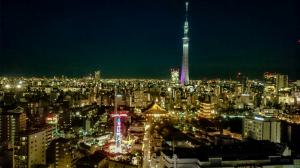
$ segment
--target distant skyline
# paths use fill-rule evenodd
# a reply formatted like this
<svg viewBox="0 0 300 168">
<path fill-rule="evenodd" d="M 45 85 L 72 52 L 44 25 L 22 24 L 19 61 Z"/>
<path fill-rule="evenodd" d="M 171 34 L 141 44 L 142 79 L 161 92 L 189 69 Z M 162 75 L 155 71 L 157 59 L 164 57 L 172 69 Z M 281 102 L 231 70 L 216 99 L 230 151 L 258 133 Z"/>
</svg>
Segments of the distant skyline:
<svg viewBox="0 0 300 168">
<path fill-rule="evenodd" d="M 182 46 L 183 28 L 185 16 L 185 0 L 105 0 L 89 2 L 85 1 L 48 0 L 44 1 L 32 0 L 25 1 L 17 0 L 3 0 L 0 6 L 0 75 L 36 76 L 83 76 L 100 69 L 104 78 L 152 78 L 165 79 L 169 78 L 170 68 L 180 68 L 182 59 Z M 277 72 L 289 75 L 290 79 L 300 79 L 300 30 L 300 0 L 273 1 L 269 0 L 260 1 L 256 0 L 247 1 L 231 0 L 189 0 L 189 11 L 190 39 L 189 58 L 190 80 L 209 78 L 234 78 L 239 71 L 251 78 L 261 78 L 264 71 Z"/>
</svg>

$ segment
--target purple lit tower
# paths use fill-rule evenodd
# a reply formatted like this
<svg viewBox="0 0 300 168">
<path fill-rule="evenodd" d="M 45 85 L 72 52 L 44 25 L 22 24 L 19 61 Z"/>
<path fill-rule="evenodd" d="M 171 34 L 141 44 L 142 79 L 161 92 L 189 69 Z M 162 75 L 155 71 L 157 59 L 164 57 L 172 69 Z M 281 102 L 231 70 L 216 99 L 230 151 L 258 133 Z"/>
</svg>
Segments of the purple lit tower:
<svg viewBox="0 0 300 168">
<path fill-rule="evenodd" d="M 181 84 L 184 85 L 189 84 L 189 61 L 188 56 L 189 42 L 188 31 L 189 29 L 187 17 L 188 17 L 188 2 L 186 2 L 186 19 L 184 25 L 184 29 L 183 46 L 183 52 L 182 63 L 180 79 Z"/>
</svg>

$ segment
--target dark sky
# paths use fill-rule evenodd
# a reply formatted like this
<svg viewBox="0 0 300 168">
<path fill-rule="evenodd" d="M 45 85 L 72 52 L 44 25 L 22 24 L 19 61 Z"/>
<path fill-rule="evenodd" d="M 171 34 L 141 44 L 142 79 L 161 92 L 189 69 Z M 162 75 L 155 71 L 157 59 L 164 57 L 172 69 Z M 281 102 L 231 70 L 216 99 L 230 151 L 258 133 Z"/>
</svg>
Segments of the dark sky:
<svg viewBox="0 0 300 168">
<path fill-rule="evenodd" d="M 0 23 L 1 30 L 0 53 L 0 75 L 29 75 L 50 76 L 57 75 L 80 76 L 85 75 L 100 68 L 105 78 L 119 77 L 142 78 L 168 78 L 170 67 L 180 67 L 182 54 L 182 40 L 184 17 L 184 0 L 102 0 L 94 1 L 84 0 L 80 1 L 52 0 L 0 0 L 1 4 L 0 10 L 1 14 Z M 300 42 L 296 43 L 300 38 L 300 0 L 190 0 L 190 13 L 189 17 L 190 29 L 190 79 L 196 79 L 220 77 L 225 78 L 233 77 L 239 71 L 251 77 L 260 77 L 264 71 L 275 71 L 287 74 L 293 79 L 300 79 Z"/>
</svg>

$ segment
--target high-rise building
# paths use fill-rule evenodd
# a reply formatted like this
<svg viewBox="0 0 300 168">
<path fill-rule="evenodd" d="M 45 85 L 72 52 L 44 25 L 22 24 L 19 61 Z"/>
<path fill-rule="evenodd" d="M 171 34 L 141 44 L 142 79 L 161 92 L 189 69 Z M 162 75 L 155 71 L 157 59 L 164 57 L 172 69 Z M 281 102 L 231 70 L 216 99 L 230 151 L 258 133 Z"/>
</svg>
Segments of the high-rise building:
<svg viewBox="0 0 300 168">
<path fill-rule="evenodd" d="M 276 90 L 279 91 L 280 89 L 288 87 L 288 75 L 277 74 L 276 79 Z"/>
<path fill-rule="evenodd" d="M 268 140 L 272 142 L 279 143 L 281 142 L 281 122 L 278 120 L 274 118 L 269 118 L 265 117 L 255 116 L 256 117 L 252 117 L 244 118 L 243 125 L 243 136 L 246 137 L 250 137 L 257 140 Z"/>
<path fill-rule="evenodd" d="M 179 82 L 179 69 L 173 68 L 170 70 L 171 76 L 171 83 L 178 84 Z"/>
<path fill-rule="evenodd" d="M 99 69 L 98 71 L 95 71 L 95 76 L 94 77 L 95 81 L 99 81 L 101 77 L 101 73 Z"/>
<path fill-rule="evenodd" d="M 189 39 L 188 35 L 189 27 L 187 18 L 188 16 L 188 2 L 186 2 L 186 19 L 184 25 L 184 29 L 183 46 L 183 50 L 182 65 L 181 69 L 180 80 L 181 84 L 188 84 L 189 82 L 189 59 L 188 55 L 189 47 Z"/>
<path fill-rule="evenodd" d="M 53 164 L 53 167 L 56 168 L 63 168 L 72 167 L 73 161 L 73 154 L 71 144 L 71 140 L 63 138 L 59 138 L 52 141 L 47 150 L 47 164 Z"/>
<path fill-rule="evenodd" d="M 26 128 L 26 120 L 27 118 L 23 108 L 21 107 L 20 107 L 15 108 L 15 109 L 0 113 L 0 142 L 3 144 L 10 145 L 8 146 L 13 146 L 16 139 L 17 138 L 20 131 L 24 131 Z"/>
<path fill-rule="evenodd" d="M 58 131 L 58 115 L 53 113 L 49 113 L 46 118 L 46 124 L 51 125 L 53 126 L 55 133 Z"/>
<path fill-rule="evenodd" d="M 264 82 L 267 84 L 275 84 L 276 80 L 276 75 L 277 77 L 276 73 L 266 72 L 264 74 Z"/>
<path fill-rule="evenodd" d="M 48 128 L 47 127 L 43 128 L 44 127 L 33 130 L 28 130 L 21 133 L 16 141 L 14 158 L 15 162 L 15 167 L 22 168 L 30 168 L 39 165 L 45 165 L 46 163 L 46 156 L 47 140 L 47 136 Z"/>
<path fill-rule="evenodd" d="M 242 93 L 247 93 L 248 92 L 247 87 L 247 83 L 248 77 L 243 74 L 240 72 L 238 72 L 237 76 L 237 80 L 240 85 L 242 86 Z"/>
</svg>

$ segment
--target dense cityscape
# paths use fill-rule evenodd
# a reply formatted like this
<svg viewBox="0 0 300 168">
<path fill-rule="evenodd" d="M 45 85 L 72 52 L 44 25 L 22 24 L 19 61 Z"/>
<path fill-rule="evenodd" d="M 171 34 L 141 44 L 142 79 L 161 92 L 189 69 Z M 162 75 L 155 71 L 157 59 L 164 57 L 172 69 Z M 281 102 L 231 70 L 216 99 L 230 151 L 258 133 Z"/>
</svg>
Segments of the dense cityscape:
<svg viewBox="0 0 300 168">
<path fill-rule="evenodd" d="M 251 80 L 239 73 L 235 80 L 191 80 L 189 85 L 179 85 L 178 71 L 173 69 L 169 80 L 109 79 L 101 79 L 100 71 L 95 72 L 95 76 L 89 76 L 82 78 L 55 77 L 51 78 L 16 78 L 2 77 L 0 81 L 1 85 L 1 160 L 1 164 L 18 167 L 155 167 L 183 167 L 188 164 L 192 167 L 252 166 L 275 165 L 295 165 L 299 163 L 296 158 L 299 157 L 299 131 L 300 115 L 299 111 L 300 95 L 300 81 L 289 82 L 287 75 L 268 73 L 264 73 L 264 81 Z"/>
<path fill-rule="evenodd" d="M 241 167 L 284 168 L 300 167 L 300 80 L 289 79 L 289 74 L 281 72 L 263 72 L 258 79 L 250 78 L 243 72 L 234 72 L 230 79 L 219 78 L 196 80 L 190 77 L 189 50 L 190 40 L 189 1 L 181 4 L 185 11 L 182 39 L 182 55 L 180 68 L 174 67 L 170 68 L 168 79 L 116 79 L 104 78 L 105 69 L 98 69 L 83 77 L 73 77 L 63 76 L 46 77 L 0 76 L 0 167 L 27 168 L 124 168 L 172 168 L 189 167 L 193 168 L 208 167 Z"/>
</svg>

